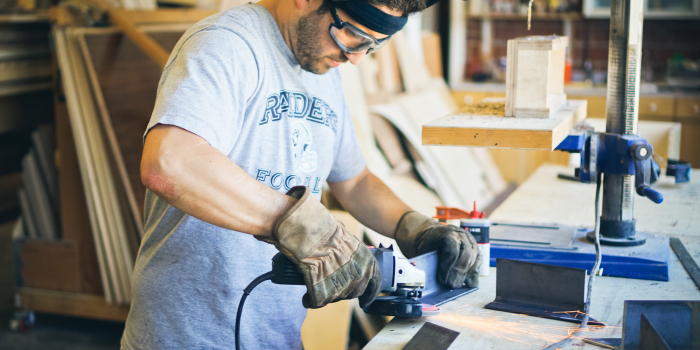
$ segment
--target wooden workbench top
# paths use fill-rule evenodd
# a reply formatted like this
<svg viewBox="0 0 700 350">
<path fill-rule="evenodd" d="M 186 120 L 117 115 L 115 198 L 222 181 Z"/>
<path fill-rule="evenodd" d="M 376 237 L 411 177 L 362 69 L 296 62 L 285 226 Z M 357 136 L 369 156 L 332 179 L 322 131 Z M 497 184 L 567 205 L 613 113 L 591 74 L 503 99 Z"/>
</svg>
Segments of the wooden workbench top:
<svg viewBox="0 0 700 350">
<path fill-rule="evenodd" d="M 511 222 L 541 224 L 556 224 L 579 227 L 594 227 L 594 214 L 595 184 L 584 184 L 572 181 L 558 179 L 556 174 L 574 175 L 574 169 L 564 166 L 544 164 L 535 171 L 489 218 L 494 222 Z M 700 235 L 700 169 L 693 169 L 691 173 L 691 182 L 683 184 L 675 184 L 673 178 L 662 175 L 652 187 L 664 195 L 664 203 L 656 204 L 646 198 L 635 195 L 634 205 L 637 231 L 667 234 L 674 236 Z"/>
<path fill-rule="evenodd" d="M 461 333 L 449 349 L 539 349 L 564 339 L 577 324 L 483 309 L 485 305 L 494 300 L 497 268 L 491 267 L 489 276 L 480 278 L 480 290 L 441 306 L 442 314 L 438 317 L 414 319 L 394 319 L 363 349 L 401 349 L 427 320 Z M 551 165 L 543 165 L 524 183 L 491 215 L 491 220 L 499 222 L 544 223 L 556 223 L 575 226 L 593 226 L 595 186 L 557 179 L 558 172 L 573 174 L 573 168 Z M 610 277 L 596 277 L 592 295 L 591 316 L 606 323 L 607 327 L 585 332 L 582 337 L 604 338 L 621 336 L 624 300 L 700 300 L 700 293 L 672 252 L 669 267 L 670 282 L 649 281 Z M 695 260 L 700 259 L 700 169 L 694 169 L 689 184 L 674 185 L 670 178 L 662 177 L 654 187 L 665 195 L 664 204 L 656 205 L 644 198 L 637 197 L 635 203 L 638 228 L 647 232 L 664 233 L 680 237 Z M 597 350 L 601 348 L 585 344 L 578 340 L 563 349 Z"/>
</svg>

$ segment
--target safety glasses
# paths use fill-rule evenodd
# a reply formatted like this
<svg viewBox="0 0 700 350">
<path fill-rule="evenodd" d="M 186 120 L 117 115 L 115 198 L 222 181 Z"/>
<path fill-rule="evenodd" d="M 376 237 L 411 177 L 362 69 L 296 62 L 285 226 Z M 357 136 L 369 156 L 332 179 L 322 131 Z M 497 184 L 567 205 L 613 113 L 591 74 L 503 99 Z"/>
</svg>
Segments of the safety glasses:
<svg viewBox="0 0 700 350">
<path fill-rule="evenodd" d="M 330 24 L 329 29 L 330 34 L 335 43 L 345 52 L 351 54 L 364 52 L 368 54 L 378 50 L 387 43 L 391 36 L 379 40 L 348 22 L 343 22 L 338 16 L 334 5 L 330 2 L 330 11 L 334 22 Z"/>
</svg>

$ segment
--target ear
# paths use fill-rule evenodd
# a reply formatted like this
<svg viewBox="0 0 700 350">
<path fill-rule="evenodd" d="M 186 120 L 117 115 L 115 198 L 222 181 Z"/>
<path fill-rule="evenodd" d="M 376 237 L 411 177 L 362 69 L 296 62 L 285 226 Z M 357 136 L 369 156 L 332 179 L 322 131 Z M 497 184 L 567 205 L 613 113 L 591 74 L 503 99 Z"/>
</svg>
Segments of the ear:
<svg viewBox="0 0 700 350">
<path fill-rule="evenodd" d="M 294 0 L 297 8 L 302 11 L 305 12 L 304 10 L 308 7 L 311 2 L 311 0 Z"/>
<path fill-rule="evenodd" d="M 315 10 L 320 6 L 323 1 L 324 0 L 294 0 L 295 2 L 296 7 L 303 13 L 309 13 L 313 10 Z"/>
</svg>

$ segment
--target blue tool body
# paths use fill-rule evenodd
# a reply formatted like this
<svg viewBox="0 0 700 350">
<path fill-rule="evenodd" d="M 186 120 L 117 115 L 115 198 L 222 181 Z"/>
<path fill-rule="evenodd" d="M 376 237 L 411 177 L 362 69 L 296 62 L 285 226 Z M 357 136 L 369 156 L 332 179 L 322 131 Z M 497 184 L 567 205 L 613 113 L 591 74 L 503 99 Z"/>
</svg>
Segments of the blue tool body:
<svg viewBox="0 0 700 350">
<path fill-rule="evenodd" d="M 491 227 L 491 247 L 490 266 L 495 267 L 498 258 L 508 259 L 576 268 L 584 269 L 590 272 L 595 262 L 596 255 L 594 245 L 587 240 L 587 234 L 591 229 L 562 226 L 545 226 L 493 223 Z M 602 260 L 601 267 L 603 276 L 623 277 L 648 280 L 669 281 L 669 265 L 670 254 L 668 237 L 657 235 L 647 235 L 646 244 L 633 247 L 624 247 L 606 246 L 602 248 Z"/>
<path fill-rule="evenodd" d="M 623 135 L 608 133 L 597 133 L 590 131 L 574 131 L 558 145 L 557 150 L 580 154 L 580 166 L 576 170 L 575 176 L 581 183 L 595 183 L 598 174 L 635 175 L 634 189 L 637 194 L 648 198 L 656 203 L 662 203 L 663 195 L 649 186 L 658 178 L 658 165 L 652 159 L 653 148 L 647 140 L 637 135 Z M 490 266 L 495 266 L 498 258 L 510 259 L 561 266 L 585 269 L 590 272 L 595 262 L 595 253 L 593 228 L 582 228 L 547 226 L 538 226 L 494 223 L 491 229 L 491 247 Z M 668 237 L 648 234 L 633 231 L 631 237 L 601 237 L 601 241 L 607 245 L 602 248 L 602 275 L 611 276 L 663 281 L 669 281 L 668 267 L 670 252 Z"/>
</svg>

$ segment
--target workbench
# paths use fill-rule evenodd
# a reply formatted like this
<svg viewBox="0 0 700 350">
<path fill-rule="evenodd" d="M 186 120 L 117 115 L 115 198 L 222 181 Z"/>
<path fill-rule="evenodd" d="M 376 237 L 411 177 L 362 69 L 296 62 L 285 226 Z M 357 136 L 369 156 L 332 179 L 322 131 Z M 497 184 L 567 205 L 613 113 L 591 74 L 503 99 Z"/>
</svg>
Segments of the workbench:
<svg viewBox="0 0 700 350">
<path fill-rule="evenodd" d="M 395 318 L 374 337 L 364 349 L 402 349 L 426 321 L 457 331 L 461 333 L 449 349 L 541 349 L 565 338 L 578 324 L 484 309 L 485 305 L 494 300 L 496 293 L 496 280 L 497 268 L 491 267 L 489 276 L 481 277 L 479 290 L 441 306 L 442 315 L 429 318 L 407 319 Z M 594 224 L 595 185 L 557 179 L 557 173 L 573 174 L 574 168 L 544 163 L 489 217 L 494 222 L 529 223 L 534 224 L 555 224 L 592 228 Z M 594 280 L 591 307 L 591 317 L 604 322 L 608 326 L 579 333 L 582 337 L 600 338 L 621 337 L 624 300 L 700 300 L 700 293 L 672 251 L 669 269 L 670 282 L 665 282 L 598 276 Z M 700 169 L 693 169 L 690 183 L 676 185 L 671 177 L 662 176 L 652 187 L 663 193 L 665 201 L 658 205 L 637 195 L 634 204 L 638 231 L 661 234 L 680 238 L 696 261 L 700 260 Z M 577 340 L 562 349 L 603 349 Z"/>
</svg>

